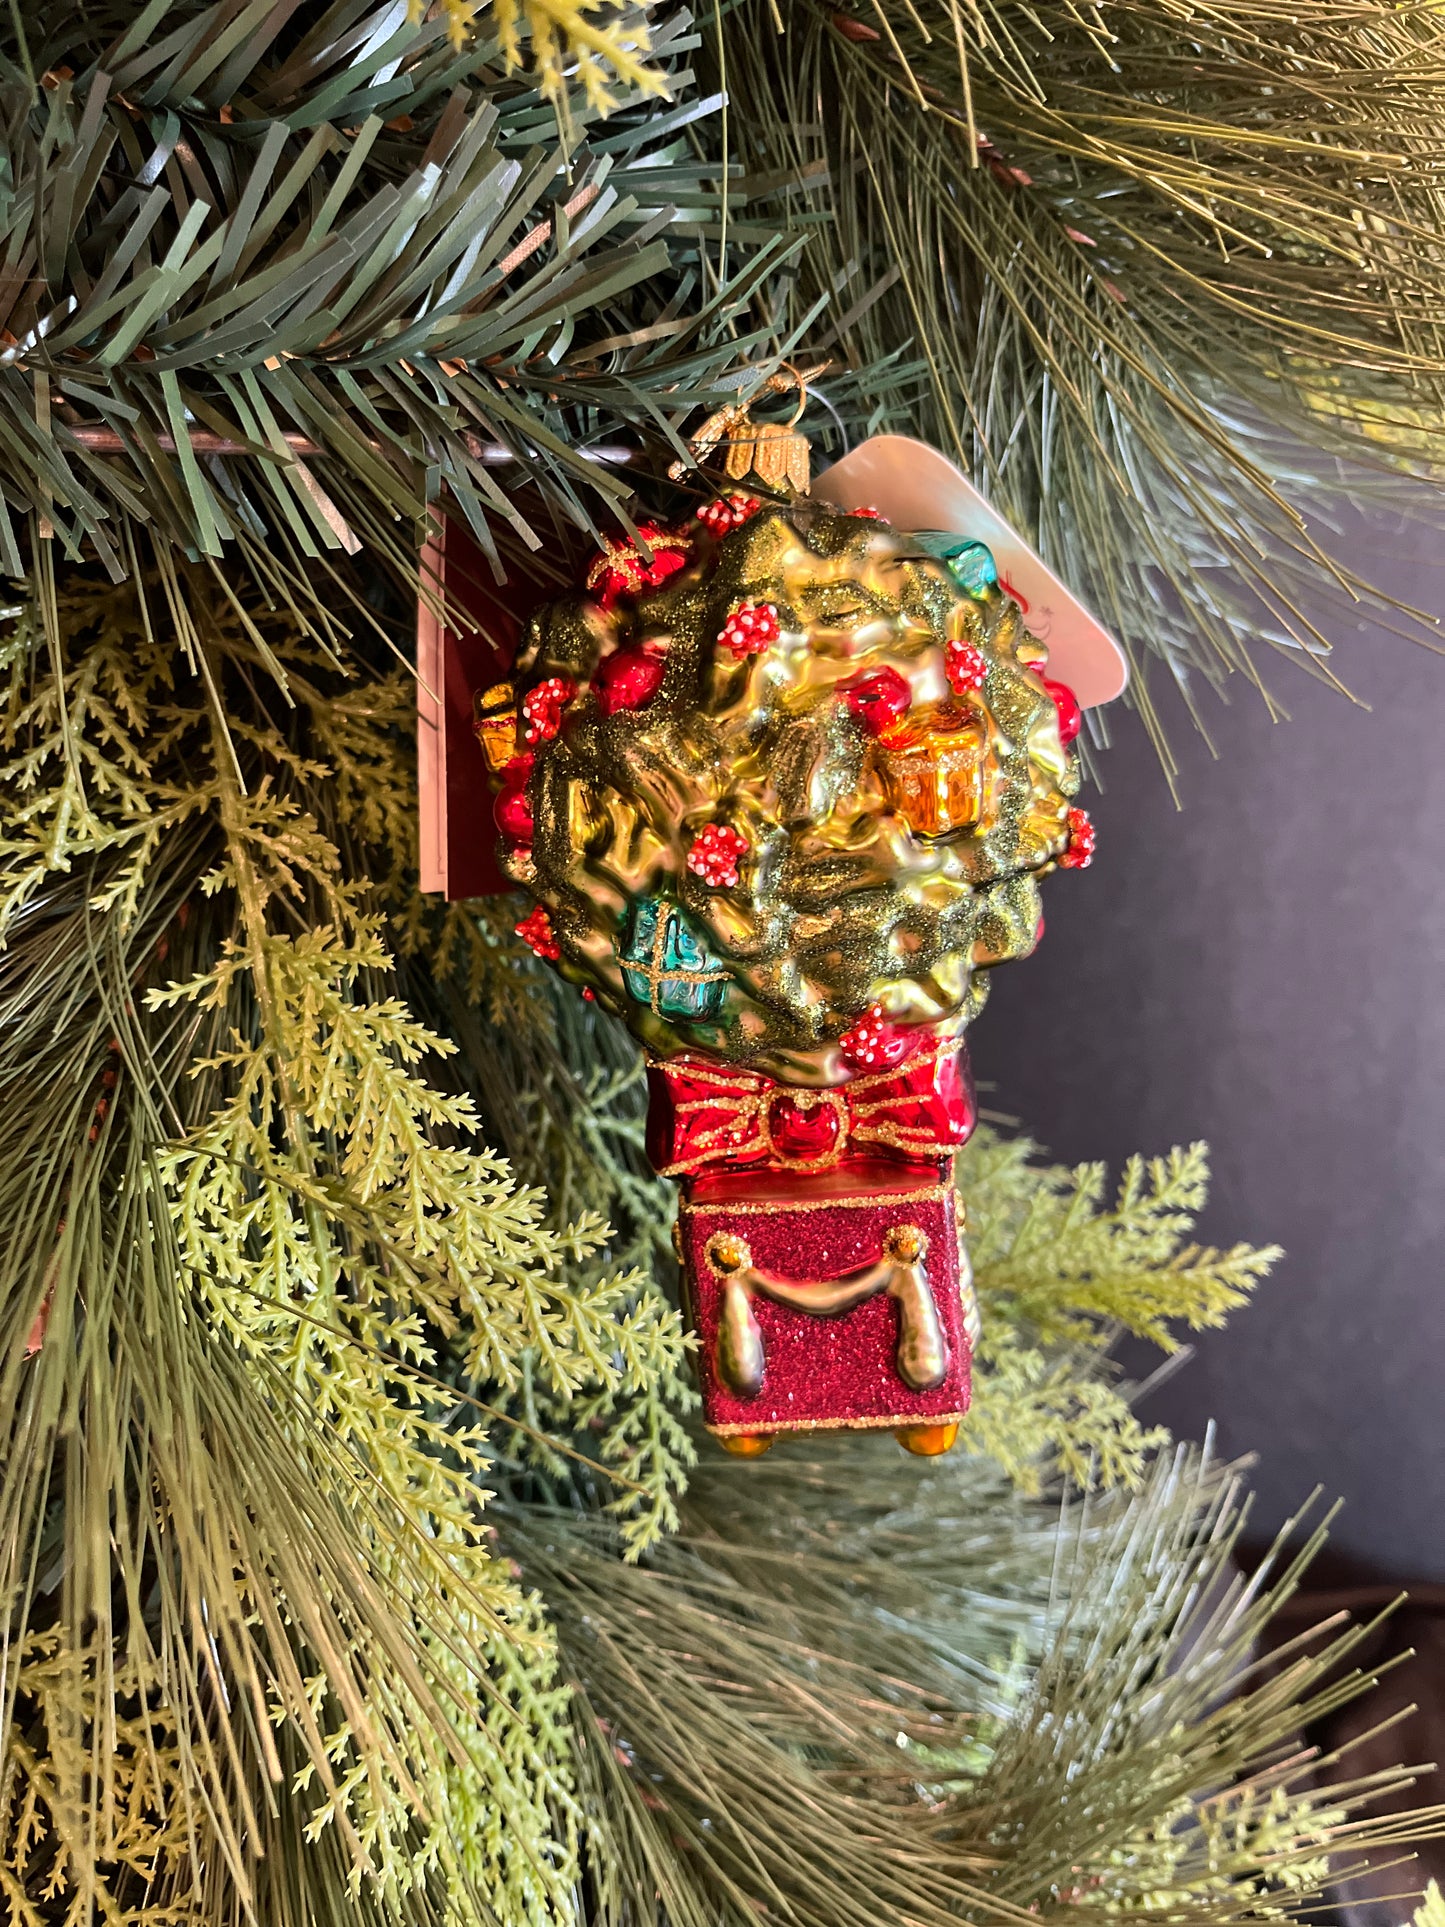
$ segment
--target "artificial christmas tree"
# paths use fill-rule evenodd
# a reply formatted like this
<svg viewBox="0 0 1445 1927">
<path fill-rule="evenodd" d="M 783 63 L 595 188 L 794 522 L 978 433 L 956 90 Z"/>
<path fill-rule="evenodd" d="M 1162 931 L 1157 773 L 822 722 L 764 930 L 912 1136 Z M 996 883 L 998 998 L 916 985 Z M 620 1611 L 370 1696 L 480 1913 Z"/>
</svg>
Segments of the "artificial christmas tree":
<svg viewBox="0 0 1445 1927">
<path fill-rule="evenodd" d="M 1102 1356 L 1119 1324 L 1162 1342 L 1237 1305 L 1269 1254 L 1189 1245 L 1205 1175 L 1198 1151 L 1130 1168 L 1116 1197 L 985 1131 L 962 1154 L 982 1325 L 960 1455 L 934 1467 L 869 1438 L 702 1466 L 665 1187 L 646 1166 L 643 1075 L 629 1040 L 513 936 L 520 899 L 445 905 L 419 894 L 411 647 L 421 550 L 454 517 L 513 606 L 556 598 L 595 567 L 716 496 L 690 466 L 689 435 L 796 365 L 834 360 L 805 426 L 922 425 L 958 391 L 926 372 L 944 351 L 988 372 L 979 435 L 1031 459 L 1007 510 L 1134 648 L 1182 661 L 1185 614 L 1144 598 L 1154 542 L 1216 646 L 1241 634 L 1198 543 L 1209 486 L 1182 456 L 1160 481 L 1157 395 L 1232 462 L 1176 292 L 1202 280 L 1197 223 L 1249 256 L 1246 295 L 1210 266 L 1220 314 L 1268 288 L 1272 363 L 1297 425 L 1410 464 L 1432 406 L 1433 187 L 1414 127 L 1445 31 L 1429 13 L 1309 14 L 1287 54 L 1249 14 L 1159 66 L 1160 21 L 1131 10 L 1126 32 L 1154 51 L 1144 84 L 1070 15 L 1048 44 L 958 15 L 974 109 L 1039 96 L 1033 139 L 1072 153 L 1095 115 L 1136 127 L 1129 174 L 1152 219 L 1133 221 L 1089 155 L 1069 163 L 1115 225 L 1108 279 L 1081 268 L 1054 320 L 1105 392 L 1037 359 L 1040 292 L 987 248 L 927 290 L 859 245 L 856 145 L 825 194 L 811 112 L 771 114 L 820 44 L 873 63 L 866 145 L 900 188 L 880 136 L 935 141 L 917 19 L 787 12 L 777 39 L 736 8 L 706 26 L 540 4 L 498 8 L 121 0 L 12 13 L 2 27 L 5 239 L 0 561 L 16 583 L 4 623 L 0 936 L 0 1896 L 16 1923 L 476 1923 L 952 1920 L 1136 1908 L 1201 1923 L 1299 1910 L 1364 1849 L 1418 1830 L 1367 1805 L 1404 1776 L 1308 1775 L 1292 1736 L 1311 1708 L 1356 1691 L 1348 1639 L 1263 1681 L 1248 1674 L 1256 1629 L 1300 1569 L 1245 1588 L 1228 1576 L 1237 1515 L 1225 1473 L 1141 1430 Z M 1009 233 L 1033 221 L 1032 154 L 1004 149 L 1002 119 L 970 136 L 982 167 L 909 180 L 926 231 L 983 196 Z M 1097 511 L 1101 473 L 1141 494 L 1129 568 L 1058 533 Z M 727 63 L 731 103 L 697 92 L 689 61 Z M 434 621 L 460 619 L 446 584 L 422 577 Z M 644 650 L 613 692 L 625 701 L 652 675 Z"/>
</svg>

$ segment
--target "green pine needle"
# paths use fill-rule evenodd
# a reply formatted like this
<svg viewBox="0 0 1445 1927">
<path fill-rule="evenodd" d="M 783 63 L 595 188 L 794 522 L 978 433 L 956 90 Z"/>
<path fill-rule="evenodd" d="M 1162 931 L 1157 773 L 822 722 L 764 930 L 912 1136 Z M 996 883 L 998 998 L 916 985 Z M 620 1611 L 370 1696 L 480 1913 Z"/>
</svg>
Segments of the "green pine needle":
<svg viewBox="0 0 1445 1927">
<path fill-rule="evenodd" d="M 1202 686 L 1266 685 L 1275 652 L 1333 681 L 1326 634 L 1365 607 L 1385 626 L 1428 636 L 1434 626 L 1358 580 L 1333 553 L 1330 492 L 1402 499 L 1402 475 L 1430 483 L 1412 494 L 1422 514 L 1437 517 L 1445 342 L 1438 293 L 1441 208 L 1432 155 L 1445 75 L 1445 22 L 1430 8 L 1245 5 L 1211 13 L 1145 0 L 1099 9 L 940 0 L 796 5 L 779 18 L 770 0 L 736 0 L 710 41 L 734 102 L 729 149 L 744 174 L 778 173 L 780 218 L 810 232 L 785 312 L 799 315 L 822 295 L 831 307 L 808 347 L 837 357 L 861 387 L 837 403 L 854 435 L 882 428 L 923 435 L 960 459 L 999 508 L 1037 539 L 1047 561 L 1124 640 L 1135 671 L 1132 699 L 1170 765 L 1164 731 L 1175 691 L 1199 719 Z M 882 393 L 866 377 L 905 358 L 914 370 L 912 393 Z"/>
<path fill-rule="evenodd" d="M 13 272 L 0 288 L 0 570 L 45 573 L 47 552 L 100 561 L 115 581 L 135 572 L 138 551 L 168 571 L 184 556 L 240 569 L 332 646 L 368 609 L 343 560 L 357 551 L 410 582 L 419 528 L 444 512 L 467 523 L 497 572 L 570 533 L 625 522 L 633 456 L 655 471 L 686 451 L 674 423 L 726 396 L 733 363 L 775 340 L 749 313 L 763 281 L 785 265 L 791 246 L 774 234 L 742 249 L 728 285 L 698 290 L 700 240 L 727 194 L 685 148 L 692 106 L 657 121 L 636 91 L 603 128 L 594 60 L 560 133 L 552 105 L 509 70 L 516 10 L 493 14 L 502 40 L 449 32 L 438 16 L 399 25 L 385 0 L 296 13 L 250 0 L 159 0 L 148 8 L 51 8 L 22 56 L 15 28 L 0 21 L 0 231 Z M 639 78 L 624 49 L 639 29 L 590 23 L 583 10 L 527 1 L 553 95 L 560 30 Z M 687 18 L 658 27 L 649 85 L 686 87 Z"/>
<path fill-rule="evenodd" d="M 597 1927 L 727 1927 L 778 1915 L 808 1927 L 863 1927 L 885 1917 L 935 1927 L 962 1919 L 1020 1923 L 1135 1912 L 1195 1927 L 1296 1916 L 1362 1858 L 1437 1832 L 1442 1814 L 1372 1814 L 1408 1773 L 1351 1778 L 1348 1760 L 1320 1763 L 1299 1742 L 1300 1727 L 1369 1688 L 1351 1659 L 1363 1633 L 1343 1632 L 1268 1676 L 1255 1663 L 1261 1630 L 1295 1587 L 1321 1534 L 1276 1555 L 1250 1584 L 1229 1563 L 1244 1518 L 1232 1480 L 1185 1451 L 1163 1459 L 1138 1495 L 1050 1510 L 1021 1502 L 977 1460 L 902 1463 L 867 1440 L 841 1439 L 697 1477 L 684 1509 L 683 1535 L 660 1546 L 644 1570 L 620 1569 L 588 1523 L 561 1512 L 509 1507 L 508 1540 L 550 1601 L 565 1667 L 577 1685 L 578 1754 Z"/>
</svg>

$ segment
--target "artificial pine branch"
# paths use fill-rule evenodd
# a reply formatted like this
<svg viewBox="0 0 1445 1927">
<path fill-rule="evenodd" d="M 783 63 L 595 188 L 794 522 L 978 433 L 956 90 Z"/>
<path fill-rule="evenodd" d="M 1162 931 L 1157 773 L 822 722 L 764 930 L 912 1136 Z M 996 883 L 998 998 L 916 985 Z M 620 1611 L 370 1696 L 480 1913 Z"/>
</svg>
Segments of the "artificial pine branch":
<svg viewBox="0 0 1445 1927">
<path fill-rule="evenodd" d="M 791 183 L 780 218 L 812 225 L 791 294 L 803 308 L 848 264 L 861 291 L 813 342 L 861 371 L 906 351 L 919 376 L 912 396 L 880 397 L 848 416 L 853 426 L 920 433 L 961 457 L 996 504 L 1037 537 L 1048 560 L 1124 638 L 1135 669 L 1133 700 L 1163 748 L 1158 698 L 1175 683 L 1194 707 L 1200 678 L 1222 691 L 1232 676 L 1261 685 L 1270 665 L 1263 643 L 1331 679 L 1325 627 L 1364 600 L 1391 627 L 1413 621 L 1339 565 L 1319 484 L 1378 493 L 1384 479 L 1418 475 L 1435 487 L 1445 351 L 1439 290 L 1440 192 L 1431 155 L 1445 79 L 1445 30 L 1435 12 L 1332 4 L 1190 13 L 1139 0 L 1097 14 L 1066 7 L 936 1 L 841 8 L 805 0 L 776 20 L 768 0 L 742 0 L 721 15 L 717 69 L 731 91 L 730 150 L 746 172 L 776 170 Z M 1422 513 L 1438 514 L 1438 495 L 1420 489 Z"/>
<path fill-rule="evenodd" d="M 240 564 L 334 645 L 346 604 L 365 610 L 340 559 L 360 548 L 410 580 L 419 522 L 439 504 L 466 521 L 500 573 L 502 552 L 537 552 L 557 524 L 585 528 L 622 513 L 632 484 L 615 470 L 618 431 L 669 460 L 684 451 L 672 422 L 715 399 L 734 362 L 772 337 L 749 320 L 749 302 L 790 251 L 777 238 L 735 251 L 735 278 L 691 303 L 699 241 L 723 202 L 712 176 L 682 146 L 693 106 L 654 119 L 635 99 L 597 134 L 598 104 L 571 110 L 593 145 L 559 135 L 552 105 L 504 73 L 514 54 L 515 12 L 497 15 L 502 41 L 449 33 L 444 17 L 401 23 L 383 0 L 301 13 L 260 0 L 171 0 L 144 10 L 53 9 L 24 36 L 0 21 L 0 219 L 9 270 L 0 280 L 1 568 L 18 577 L 54 542 L 68 557 L 96 556 L 116 581 L 134 571 L 138 543 L 169 569 L 171 552 Z M 657 32 L 652 73 L 657 85 L 686 90 L 687 16 L 677 14 Z M 553 94 L 560 71 L 556 35 L 596 37 L 584 14 L 532 4 L 554 41 L 542 61 Z M 624 57 L 613 26 L 595 51 Z"/>
<path fill-rule="evenodd" d="M 9 1864 L 29 1907 L 50 1892 L 83 1909 L 100 1880 L 109 1905 L 145 1922 L 252 1907 L 262 1919 L 306 1918 L 275 1884 L 309 1840 L 333 1843 L 314 1868 L 395 1920 L 427 1921 L 439 1890 L 455 1922 L 566 1916 L 578 1820 L 550 1632 L 494 1547 L 485 1519 L 488 1422 L 528 1378 L 560 1400 L 640 1387 L 653 1402 L 680 1365 L 680 1322 L 632 1268 L 612 1262 L 595 1212 L 560 1223 L 474 1136 L 472 1103 L 419 1074 L 453 1048 L 385 994 L 381 913 L 322 826 L 332 806 L 324 744 L 345 745 L 351 782 L 369 764 L 412 784 L 387 689 L 349 690 L 291 617 L 256 605 L 245 619 L 195 571 L 180 602 L 204 658 L 192 664 L 159 608 L 91 579 L 62 584 L 55 657 L 33 607 L 15 621 L 7 662 L 5 835 L 16 876 L 0 973 L 7 1032 L 0 1321 L 0 1563 L 7 1729 L 18 1736 L 0 1768 L 0 1813 L 18 1815 Z M 153 1878 L 120 1849 L 109 1810 L 78 1835 L 57 1808 L 66 1734 L 84 1734 L 97 1784 L 125 1786 L 133 1729 L 101 1715 L 111 1701 L 156 1709 L 155 1758 L 171 1761 L 157 1826 L 187 1835 Z M 619 1466 L 612 1475 L 631 1512 L 648 1489 Z M 24 1814 L 51 1813 L 43 1849 Z M 395 785 L 373 827 L 397 823 Z"/>
<path fill-rule="evenodd" d="M 595 1927 L 726 1927 L 780 1914 L 807 1927 L 864 1927 L 884 1916 L 936 1927 L 962 1920 L 1079 1922 L 1124 1912 L 1199 1927 L 1299 1915 L 1361 1858 L 1439 1826 L 1440 1813 L 1371 1816 L 1373 1804 L 1410 1776 L 1352 1778 L 1347 1760 L 1323 1786 L 1300 1726 L 1372 1684 L 1350 1661 L 1361 1634 L 1345 1631 L 1273 1678 L 1254 1663 L 1260 1632 L 1298 1584 L 1320 1532 L 1247 1584 L 1229 1562 L 1243 1519 L 1234 1482 L 1186 1451 L 1164 1458 L 1138 1495 L 1049 1510 L 1019 1502 L 977 1461 L 942 1462 L 936 1470 L 880 1463 L 873 1442 L 843 1439 L 791 1459 L 700 1473 L 684 1506 L 683 1530 L 637 1571 L 619 1570 L 593 1526 L 564 1511 L 508 1506 L 507 1539 L 549 1599 L 575 1702 Z"/>
</svg>

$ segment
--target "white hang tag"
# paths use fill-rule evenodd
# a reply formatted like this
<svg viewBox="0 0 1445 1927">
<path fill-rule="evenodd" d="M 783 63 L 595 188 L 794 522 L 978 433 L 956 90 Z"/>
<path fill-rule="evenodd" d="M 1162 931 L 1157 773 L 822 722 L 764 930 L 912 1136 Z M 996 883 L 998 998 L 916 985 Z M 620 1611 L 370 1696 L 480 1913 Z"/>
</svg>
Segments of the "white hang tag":
<svg viewBox="0 0 1445 1927">
<path fill-rule="evenodd" d="M 937 450 L 913 438 L 883 434 L 870 438 L 815 479 L 810 495 L 844 509 L 871 507 L 899 531 L 937 531 L 982 542 L 992 553 L 1001 586 L 1020 604 L 1029 632 L 1048 649 L 1048 674 L 1067 685 L 1085 709 L 1117 698 L 1128 682 L 1128 664 L 1121 647 L 949 459 Z"/>
</svg>

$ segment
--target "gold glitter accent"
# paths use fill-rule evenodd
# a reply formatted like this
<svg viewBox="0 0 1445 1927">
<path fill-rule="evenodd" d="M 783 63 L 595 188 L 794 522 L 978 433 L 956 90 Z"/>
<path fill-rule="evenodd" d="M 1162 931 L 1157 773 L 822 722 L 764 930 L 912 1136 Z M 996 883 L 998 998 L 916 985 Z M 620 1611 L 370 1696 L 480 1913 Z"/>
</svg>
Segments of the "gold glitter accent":
<svg viewBox="0 0 1445 1927">
<path fill-rule="evenodd" d="M 810 479 L 810 448 L 807 438 L 780 424 L 748 422 L 745 427 L 736 428 L 729 433 L 724 468 L 729 478 L 739 482 L 755 480 L 770 492 L 802 495 L 806 492 Z"/>
<path fill-rule="evenodd" d="M 719 1379 L 740 1397 L 753 1398 L 763 1390 L 766 1362 L 763 1336 L 751 1304 L 759 1296 L 805 1316 L 820 1318 L 842 1317 L 882 1292 L 893 1298 L 899 1306 L 899 1333 L 894 1363 L 899 1375 L 914 1391 L 927 1392 L 942 1384 L 948 1367 L 948 1347 L 924 1264 L 930 1241 L 921 1227 L 907 1223 L 890 1227 L 883 1238 L 883 1256 L 873 1265 L 829 1279 L 791 1280 L 754 1266 L 748 1242 L 732 1232 L 715 1233 L 708 1241 L 703 1256 L 721 1285 L 721 1300 L 714 1354 Z"/>
<path fill-rule="evenodd" d="M 765 1426 L 759 1426 L 757 1421 L 706 1425 L 706 1430 L 720 1438 L 766 1433 L 774 1434 L 851 1429 L 911 1429 L 925 1422 L 929 1425 L 961 1424 L 965 1416 L 962 1411 L 927 1416 L 926 1422 L 916 1413 L 874 1417 L 841 1417 L 796 1421 L 769 1416 Z"/>
<path fill-rule="evenodd" d="M 788 425 L 752 422 L 748 403 L 729 404 L 709 418 L 689 443 L 698 464 L 706 460 L 721 443 L 724 450 L 724 470 L 730 479 L 741 482 L 753 479 L 771 492 L 801 495 L 808 489 L 810 476 L 810 446 L 806 437 L 796 432 L 796 425 L 806 406 L 808 384 L 827 370 L 827 362 L 802 371 L 789 366 L 770 375 L 758 391 L 759 395 L 782 394 L 796 388 L 799 396 L 797 410 Z M 682 460 L 670 464 L 669 475 L 675 482 L 684 479 L 691 466 Z"/>
<path fill-rule="evenodd" d="M 944 1200 L 951 1188 L 947 1184 L 893 1193 L 870 1193 L 827 1197 L 815 1203 L 780 1201 L 749 1202 L 744 1200 L 735 1202 L 714 1198 L 700 1201 L 684 1200 L 680 1208 L 684 1212 L 706 1211 L 715 1216 L 749 1215 L 753 1216 L 800 1215 L 821 1211 L 831 1211 L 841 1206 L 907 1205 Z"/>
</svg>

